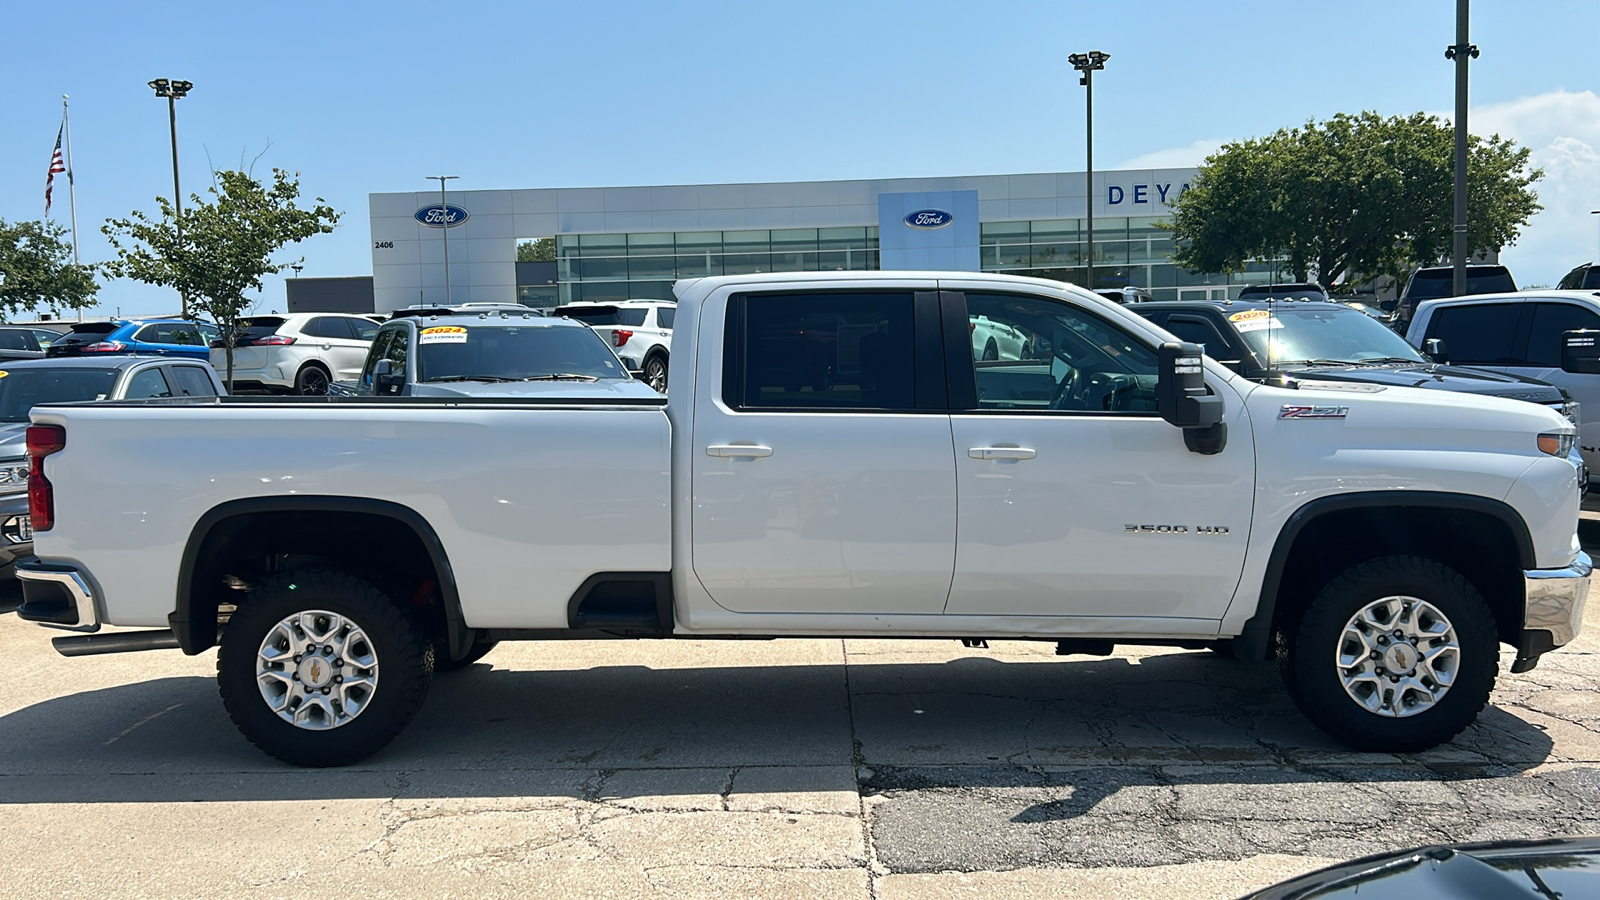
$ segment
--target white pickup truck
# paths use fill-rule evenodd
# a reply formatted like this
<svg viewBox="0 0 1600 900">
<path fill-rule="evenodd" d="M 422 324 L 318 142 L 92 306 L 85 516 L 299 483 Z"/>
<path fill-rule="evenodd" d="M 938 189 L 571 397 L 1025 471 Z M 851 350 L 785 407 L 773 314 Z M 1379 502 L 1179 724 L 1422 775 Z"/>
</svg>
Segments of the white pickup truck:
<svg viewBox="0 0 1600 900">
<path fill-rule="evenodd" d="M 578 638 L 883 637 L 1052 641 L 1061 654 L 1107 654 L 1115 643 L 1201 648 L 1226 644 L 1244 660 L 1279 659 L 1296 703 L 1316 725 L 1355 748 L 1409 752 L 1451 739 L 1485 707 L 1498 670 L 1498 643 L 1515 647 L 1517 672 L 1577 634 L 1591 567 L 1575 536 L 1579 499 L 1571 423 L 1536 404 L 1405 388 L 1301 381 L 1292 389 L 1248 382 L 1115 303 L 1059 282 L 962 273 L 856 272 L 721 277 L 679 282 L 672 397 L 224 399 L 35 407 L 28 436 L 37 558 L 20 563 L 25 618 L 88 633 L 109 625 L 154 629 L 56 638 L 65 655 L 170 647 L 195 655 L 217 645 L 221 699 L 241 731 L 268 754 L 304 766 L 350 764 L 384 747 L 418 711 L 433 673 L 477 658 L 497 641 Z M 976 321 L 1024 334 L 1020 352 L 985 360 L 970 338 Z"/>
</svg>

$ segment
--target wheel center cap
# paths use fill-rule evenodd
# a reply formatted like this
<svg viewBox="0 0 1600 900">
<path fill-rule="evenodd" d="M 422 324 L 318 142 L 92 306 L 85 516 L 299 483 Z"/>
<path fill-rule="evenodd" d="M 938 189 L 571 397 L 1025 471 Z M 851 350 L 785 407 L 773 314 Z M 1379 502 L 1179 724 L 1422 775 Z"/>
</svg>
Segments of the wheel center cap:
<svg viewBox="0 0 1600 900">
<path fill-rule="evenodd" d="M 320 688 L 331 682 L 334 672 L 332 661 L 321 656 L 311 655 L 302 660 L 297 669 L 301 682 L 313 688 Z"/>
<path fill-rule="evenodd" d="M 1384 660 L 1385 668 L 1392 672 L 1409 673 L 1420 659 L 1420 652 L 1408 642 L 1397 642 L 1389 647 L 1384 654 Z"/>
</svg>

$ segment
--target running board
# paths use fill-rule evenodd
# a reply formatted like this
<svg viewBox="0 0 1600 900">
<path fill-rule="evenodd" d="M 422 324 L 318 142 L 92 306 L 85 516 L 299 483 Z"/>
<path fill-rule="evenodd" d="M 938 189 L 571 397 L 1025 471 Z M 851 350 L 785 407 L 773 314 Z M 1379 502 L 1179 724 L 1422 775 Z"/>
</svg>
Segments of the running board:
<svg viewBox="0 0 1600 900">
<path fill-rule="evenodd" d="M 52 644 L 60 655 L 71 657 L 160 649 L 179 649 L 180 645 L 176 636 L 172 631 L 163 629 L 142 631 L 57 637 L 52 639 Z"/>
</svg>

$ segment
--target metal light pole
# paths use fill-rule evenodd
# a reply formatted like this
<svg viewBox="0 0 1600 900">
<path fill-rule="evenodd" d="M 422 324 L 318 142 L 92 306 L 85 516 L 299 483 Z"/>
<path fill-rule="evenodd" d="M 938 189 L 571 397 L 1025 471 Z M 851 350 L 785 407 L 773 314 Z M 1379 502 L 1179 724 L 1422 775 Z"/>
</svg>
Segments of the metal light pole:
<svg viewBox="0 0 1600 900">
<path fill-rule="evenodd" d="M 1109 54 L 1097 50 L 1082 54 L 1070 54 L 1069 63 L 1081 73 L 1080 84 L 1086 87 L 1086 264 L 1087 289 L 1094 290 L 1093 207 L 1094 198 L 1093 181 L 1093 136 L 1092 71 L 1104 69 L 1105 62 L 1109 60 Z"/>
<path fill-rule="evenodd" d="M 445 189 L 447 180 L 456 180 L 459 176 L 450 176 L 426 176 L 428 179 L 440 180 L 441 202 L 441 233 L 443 240 L 443 254 L 446 294 L 445 303 L 447 307 L 452 301 L 452 297 L 448 255 L 448 230 L 450 226 Z"/>
<path fill-rule="evenodd" d="M 1456 43 L 1445 50 L 1446 59 L 1454 61 L 1456 69 L 1454 138 L 1455 146 L 1453 254 L 1453 296 L 1466 295 L 1468 248 L 1468 197 L 1467 188 L 1468 164 L 1468 63 L 1479 56 L 1479 49 L 1469 42 L 1469 0 L 1457 0 Z"/>
<path fill-rule="evenodd" d="M 1592 210 L 1590 215 L 1600 215 L 1600 210 Z M 1597 255 L 1596 260 L 1596 264 L 1600 264 L 1600 255 Z"/>
<path fill-rule="evenodd" d="M 175 101 L 186 96 L 193 86 L 192 82 L 159 78 L 148 82 L 148 86 L 154 89 L 156 96 L 168 99 L 174 186 L 175 221 L 178 245 L 182 248 L 182 202 L 179 171 L 175 113 Z M 182 314 L 186 320 L 189 316 L 189 299 L 186 291 L 181 292 Z"/>
</svg>

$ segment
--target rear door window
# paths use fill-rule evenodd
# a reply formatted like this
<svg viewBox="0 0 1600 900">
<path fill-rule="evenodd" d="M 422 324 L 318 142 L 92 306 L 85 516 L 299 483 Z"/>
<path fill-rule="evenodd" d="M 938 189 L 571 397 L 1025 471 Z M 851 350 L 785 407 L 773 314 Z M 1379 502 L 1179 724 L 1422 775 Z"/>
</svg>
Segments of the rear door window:
<svg viewBox="0 0 1600 900">
<path fill-rule="evenodd" d="M 217 393 L 208 374 L 201 368 L 197 366 L 174 366 L 169 370 L 177 386 L 179 392 L 185 396 L 216 396 Z"/>
<path fill-rule="evenodd" d="M 725 363 L 725 400 L 734 409 L 791 410 L 911 410 L 916 408 L 916 380 L 913 294 L 908 292 L 791 294 L 736 297 L 730 302 Z"/>
<path fill-rule="evenodd" d="M 143 399 L 172 397 L 172 392 L 159 367 L 151 367 L 142 370 L 131 376 L 125 395 L 126 399 Z"/>
<path fill-rule="evenodd" d="M 349 321 L 341 317 L 321 316 L 312 319 L 301 329 L 302 333 L 311 336 L 348 340 L 354 340 L 356 337 L 350 326 Z"/>
<path fill-rule="evenodd" d="M 657 307 L 657 317 L 658 327 L 665 330 L 672 330 L 675 316 L 675 307 L 667 306 Z"/>
<path fill-rule="evenodd" d="M 38 350 L 39 347 L 36 340 L 30 332 L 21 330 L 9 329 L 0 329 L 0 350 Z"/>
<path fill-rule="evenodd" d="M 1600 315 L 1589 308 L 1573 304 L 1540 302 L 1533 304 L 1534 309 L 1526 353 L 1526 365 L 1542 367 L 1560 367 L 1561 337 L 1563 331 L 1581 329 L 1600 329 Z M 1449 346 L 1453 359 L 1455 353 L 1454 348 Z"/>
<path fill-rule="evenodd" d="M 1515 350 L 1517 329 L 1522 312 L 1522 304 L 1491 303 L 1442 307 L 1433 311 L 1425 337 L 1442 339 L 1452 363 L 1463 365 L 1523 365 Z"/>
</svg>

